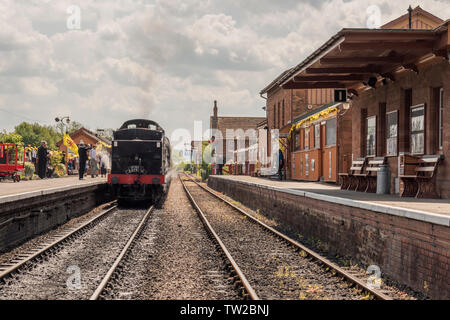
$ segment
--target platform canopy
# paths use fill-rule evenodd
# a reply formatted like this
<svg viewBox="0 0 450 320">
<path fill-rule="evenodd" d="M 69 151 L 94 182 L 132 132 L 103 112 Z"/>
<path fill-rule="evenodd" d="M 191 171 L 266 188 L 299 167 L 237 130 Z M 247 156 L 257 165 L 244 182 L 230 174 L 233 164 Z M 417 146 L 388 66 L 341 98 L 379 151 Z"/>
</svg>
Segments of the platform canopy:
<svg viewBox="0 0 450 320">
<path fill-rule="evenodd" d="M 369 87 L 374 87 L 385 81 L 394 81 L 398 74 L 407 70 L 419 71 L 419 67 L 439 59 L 449 59 L 450 37 L 448 31 L 448 20 L 433 30 L 401 29 L 343 29 L 302 62 L 285 74 L 277 81 L 285 89 L 338 88 L 347 88 L 350 93 L 357 94 L 358 90 L 363 90 Z"/>
</svg>

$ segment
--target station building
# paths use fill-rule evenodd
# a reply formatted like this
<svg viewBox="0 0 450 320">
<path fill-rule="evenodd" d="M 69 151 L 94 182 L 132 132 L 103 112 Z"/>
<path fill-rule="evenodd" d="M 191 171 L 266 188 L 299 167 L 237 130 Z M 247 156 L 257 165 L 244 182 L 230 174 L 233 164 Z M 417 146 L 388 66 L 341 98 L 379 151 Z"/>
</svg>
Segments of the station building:
<svg viewBox="0 0 450 320">
<path fill-rule="evenodd" d="M 286 165 L 286 174 L 287 178 L 295 178 L 292 174 L 292 169 L 294 165 L 292 157 L 292 153 L 293 149 L 289 139 L 287 139 L 291 128 L 296 119 L 317 109 L 334 100 L 334 90 L 330 88 L 321 89 L 307 88 L 282 88 L 279 81 L 292 70 L 288 68 L 263 89 L 260 92 L 261 97 L 266 98 L 266 104 L 265 108 L 266 112 L 267 146 L 263 146 L 268 150 L 268 155 L 270 158 L 272 149 L 271 142 L 271 130 L 279 130 L 280 141 L 280 146 L 283 153 Z M 266 97 L 263 96 L 265 93 Z"/>
<path fill-rule="evenodd" d="M 450 65 L 449 61 L 450 39 L 448 28 L 450 20 L 444 21 L 418 7 L 406 14 L 390 22 L 378 29 L 343 29 L 298 65 L 287 72 L 277 81 L 283 89 L 326 88 L 339 88 L 346 89 L 350 99 L 349 103 L 352 131 L 351 160 L 361 157 L 365 158 L 384 157 L 390 172 L 390 193 L 402 193 L 405 187 L 403 179 L 407 166 L 412 165 L 408 170 L 414 174 L 414 169 L 429 156 L 438 155 L 440 160 L 433 177 L 436 188 L 437 195 L 444 198 L 450 198 L 450 166 L 448 160 L 450 153 Z M 310 158 L 307 166 L 311 167 Z"/>
<path fill-rule="evenodd" d="M 256 164 L 248 161 L 250 154 L 256 148 L 255 143 L 257 140 L 257 127 L 267 119 L 264 117 L 246 117 L 224 116 L 218 116 L 218 110 L 217 101 L 214 101 L 213 114 L 210 118 L 210 129 L 220 131 L 221 137 L 216 137 L 218 144 L 221 139 L 223 159 L 217 159 L 218 161 L 222 161 L 226 168 L 225 170 L 232 174 L 240 174 L 253 175 L 256 169 Z M 245 134 L 249 128 L 255 134 L 250 136 Z"/>
<path fill-rule="evenodd" d="M 84 144 L 89 144 L 93 146 L 98 145 L 96 144 L 101 143 L 103 145 L 111 145 L 111 141 L 83 127 L 70 134 L 71 139 L 78 145 L 79 143 L 80 145 L 80 141 L 83 140 Z M 66 146 L 64 145 L 62 140 L 56 143 L 60 151 L 66 151 Z M 109 152 L 111 152 L 111 148 L 104 148 Z"/>
</svg>

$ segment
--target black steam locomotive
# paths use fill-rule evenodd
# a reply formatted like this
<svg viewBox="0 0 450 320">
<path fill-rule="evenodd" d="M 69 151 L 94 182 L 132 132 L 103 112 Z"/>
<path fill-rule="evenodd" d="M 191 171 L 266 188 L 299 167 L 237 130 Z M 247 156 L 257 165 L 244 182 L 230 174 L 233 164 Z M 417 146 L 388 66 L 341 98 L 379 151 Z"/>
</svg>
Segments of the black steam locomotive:
<svg viewBox="0 0 450 320">
<path fill-rule="evenodd" d="M 111 172 L 108 176 L 108 183 L 112 192 L 118 198 L 119 203 L 127 201 L 155 201 L 163 195 L 169 183 L 169 179 L 168 175 L 171 165 L 171 155 L 169 139 L 165 136 L 165 132 L 156 122 L 142 119 L 128 120 L 116 131 L 113 134 L 112 151 L 112 161 Z"/>
</svg>

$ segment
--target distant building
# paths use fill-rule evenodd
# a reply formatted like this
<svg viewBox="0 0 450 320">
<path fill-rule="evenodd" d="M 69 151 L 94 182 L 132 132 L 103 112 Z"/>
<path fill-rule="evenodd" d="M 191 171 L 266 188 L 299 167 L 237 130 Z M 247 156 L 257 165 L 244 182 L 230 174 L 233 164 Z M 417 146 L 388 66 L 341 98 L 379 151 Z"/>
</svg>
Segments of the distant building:
<svg viewBox="0 0 450 320">
<path fill-rule="evenodd" d="M 249 148 L 251 139 L 257 139 L 257 135 L 252 137 L 236 134 L 237 133 L 245 133 L 248 129 L 252 129 L 256 134 L 257 127 L 260 123 L 266 120 L 265 117 L 246 117 L 224 116 L 219 116 L 218 113 L 217 101 L 214 101 L 213 114 L 210 118 L 210 128 L 219 131 L 222 137 L 223 155 L 223 164 L 236 164 L 237 160 L 235 150 Z M 249 164 L 241 164 L 240 171 L 235 171 L 245 174 L 250 174 Z M 248 154 L 245 158 L 248 163 Z M 215 140 L 219 140 L 218 136 Z M 234 134 L 229 133 L 234 131 Z"/>
<path fill-rule="evenodd" d="M 78 145 L 79 143 L 80 145 L 80 141 L 83 140 L 85 144 L 89 144 L 94 146 L 98 143 L 101 142 L 107 145 L 111 145 L 111 141 L 98 134 L 95 133 L 83 127 L 70 134 L 71 139 Z M 60 151 L 66 151 L 66 147 L 61 140 L 61 141 L 57 142 L 56 146 L 57 145 Z M 111 149 L 106 148 L 110 153 Z"/>
</svg>

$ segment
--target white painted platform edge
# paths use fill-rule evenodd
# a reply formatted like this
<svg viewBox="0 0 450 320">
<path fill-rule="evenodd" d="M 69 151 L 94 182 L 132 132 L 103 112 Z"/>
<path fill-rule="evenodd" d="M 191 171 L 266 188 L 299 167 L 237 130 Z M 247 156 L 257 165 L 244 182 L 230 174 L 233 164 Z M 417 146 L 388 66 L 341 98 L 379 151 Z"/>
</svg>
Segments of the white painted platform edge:
<svg viewBox="0 0 450 320">
<path fill-rule="evenodd" d="M 0 204 L 23 200 L 34 197 L 52 194 L 55 193 L 67 191 L 80 188 L 93 186 L 106 183 L 106 181 L 96 181 L 82 184 L 78 184 L 66 186 L 50 188 L 36 191 L 25 192 L 23 193 L 11 195 L 0 196 Z"/>
<path fill-rule="evenodd" d="M 418 210 L 398 207 L 388 206 L 388 205 L 372 203 L 344 198 L 337 197 L 320 194 L 306 191 L 290 189 L 264 185 L 225 177 L 214 176 L 214 178 L 224 179 L 237 182 L 256 187 L 302 196 L 313 199 L 320 200 L 343 205 L 391 215 L 404 217 L 412 219 L 445 226 L 450 227 L 450 216 Z"/>
</svg>

